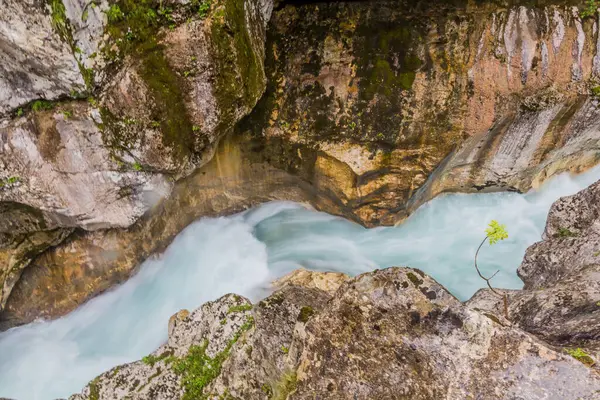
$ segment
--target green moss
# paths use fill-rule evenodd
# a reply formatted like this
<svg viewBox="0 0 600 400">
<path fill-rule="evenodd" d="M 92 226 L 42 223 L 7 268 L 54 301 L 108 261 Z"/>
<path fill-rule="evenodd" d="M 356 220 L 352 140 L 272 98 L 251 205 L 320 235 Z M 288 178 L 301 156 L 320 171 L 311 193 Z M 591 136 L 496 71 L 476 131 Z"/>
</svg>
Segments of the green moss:
<svg viewBox="0 0 600 400">
<path fill-rule="evenodd" d="M 593 17 L 597 14 L 599 6 L 600 8 L 600 3 L 596 0 L 586 0 L 585 5 L 581 10 L 580 13 L 580 17 L 583 18 Z"/>
<path fill-rule="evenodd" d="M 54 103 L 49 101 L 43 100 L 37 100 L 32 103 L 31 108 L 33 112 L 45 111 L 50 110 L 54 108 Z"/>
<path fill-rule="evenodd" d="M 558 231 L 554 236 L 555 237 L 562 237 L 560 238 L 569 237 L 577 237 L 578 235 L 567 228 L 564 228 L 560 227 Z"/>
<path fill-rule="evenodd" d="M 406 275 L 411 282 L 412 282 L 415 287 L 419 287 L 424 282 L 423 280 L 418 278 L 416 275 L 411 272 L 408 272 Z"/>
<path fill-rule="evenodd" d="M 245 332 L 254 326 L 254 319 L 250 316 L 235 334 L 233 338 L 227 343 L 226 347 L 213 358 L 206 354 L 206 350 L 208 346 L 208 341 L 206 340 L 199 346 L 191 346 L 186 356 L 174 363 L 173 370 L 176 374 L 181 375 L 181 380 L 185 393 L 181 400 L 204 400 L 209 398 L 210 394 L 204 394 L 204 388 L 220 375 L 223 362 L 229 357 L 231 349 L 241 336 Z"/>
<path fill-rule="evenodd" d="M 134 170 L 138 172 L 141 172 L 143 169 L 142 165 L 138 162 L 136 161 L 133 165 Z"/>
<path fill-rule="evenodd" d="M 313 308 L 308 306 L 303 306 L 298 314 L 297 321 L 304 323 L 306 323 L 315 313 L 314 309 Z"/>
<path fill-rule="evenodd" d="M 66 15 L 66 10 L 62 0 L 48 0 L 49 6 L 50 4 L 52 25 L 63 41 L 68 43 L 72 42 L 71 28 Z"/>
<path fill-rule="evenodd" d="M 288 354 L 289 352 L 289 348 L 283 345 L 281 346 L 281 350 L 284 354 Z"/>
<path fill-rule="evenodd" d="M 151 354 L 142 358 L 142 362 L 147 365 L 152 366 L 153 366 L 158 362 L 166 359 L 172 356 L 173 356 L 173 352 L 168 350 L 157 356 Z"/>
<path fill-rule="evenodd" d="M 600 97 L 600 86 L 595 86 L 590 89 L 591 92 L 594 97 Z"/>
<path fill-rule="evenodd" d="M 590 367 L 594 365 L 595 363 L 594 359 L 582 349 L 581 348 L 577 348 L 575 349 L 565 349 L 566 352 L 574 358 L 586 365 Z"/>
<path fill-rule="evenodd" d="M 223 131 L 230 129 L 234 125 L 237 107 L 233 105 L 241 104 L 251 108 L 261 96 L 264 88 L 262 61 L 255 50 L 246 25 L 246 18 L 244 2 L 236 0 L 224 0 L 218 8 L 213 13 L 211 28 L 212 47 L 211 51 L 216 62 L 215 70 L 218 71 L 215 84 L 215 93 L 219 107 L 223 113 L 217 129 Z"/>
<path fill-rule="evenodd" d="M 273 390 L 271 386 L 265 383 L 261 387 L 261 391 L 266 395 L 268 399 L 271 399 L 273 395 Z"/>
<path fill-rule="evenodd" d="M 291 373 L 287 373 L 282 376 L 275 386 L 274 391 L 274 396 L 271 398 L 274 400 L 286 400 L 290 394 L 296 390 L 297 386 L 297 376 L 295 372 Z"/>
<path fill-rule="evenodd" d="M 95 378 L 89 385 L 89 400 L 99 400 L 100 396 L 100 389 L 98 385 L 98 382 L 99 378 Z"/>
<path fill-rule="evenodd" d="M 243 305 L 230 306 L 227 312 L 229 314 L 239 312 L 243 312 L 248 311 L 252 309 L 252 305 L 250 304 L 241 304 Z"/>
</svg>

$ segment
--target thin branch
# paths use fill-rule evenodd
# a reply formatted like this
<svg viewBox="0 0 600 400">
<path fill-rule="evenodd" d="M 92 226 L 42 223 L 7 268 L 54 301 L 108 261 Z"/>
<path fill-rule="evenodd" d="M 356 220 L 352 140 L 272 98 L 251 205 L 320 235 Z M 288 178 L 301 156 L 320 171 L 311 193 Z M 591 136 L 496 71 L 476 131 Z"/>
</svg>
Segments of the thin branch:
<svg viewBox="0 0 600 400">
<path fill-rule="evenodd" d="M 476 252 L 474 262 L 475 267 L 478 274 L 483 280 L 485 280 L 487 285 L 492 292 L 498 296 L 503 298 L 505 316 L 507 320 L 509 319 L 508 312 L 508 302 L 507 295 L 497 292 L 491 285 L 490 280 L 494 278 L 501 270 L 497 270 L 491 277 L 487 278 L 482 274 L 478 266 L 477 262 L 477 258 L 480 250 L 485 243 L 489 238 L 487 235 L 480 244 Z"/>
<path fill-rule="evenodd" d="M 486 236 L 481 243 L 478 248 L 476 252 L 474 263 L 477 272 L 480 277 L 484 280 L 485 280 L 489 288 L 497 295 L 501 296 L 502 295 L 498 292 L 491 286 L 490 281 L 499 271 L 499 270 L 494 273 L 491 277 L 487 278 L 482 274 L 478 266 L 477 262 L 477 258 L 480 250 L 487 240 L 488 240 L 489 236 Z"/>
</svg>

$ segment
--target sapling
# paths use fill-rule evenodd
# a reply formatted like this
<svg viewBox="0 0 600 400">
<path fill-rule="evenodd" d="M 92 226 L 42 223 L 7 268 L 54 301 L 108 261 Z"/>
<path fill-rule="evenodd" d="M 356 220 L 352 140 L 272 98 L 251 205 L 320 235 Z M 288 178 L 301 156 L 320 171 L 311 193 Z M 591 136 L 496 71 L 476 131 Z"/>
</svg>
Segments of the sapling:
<svg viewBox="0 0 600 400">
<path fill-rule="evenodd" d="M 485 230 L 486 236 L 477 249 L 474 260 L 474 264 L 477 272 L 480 277 L 485 280 L 487 285 L 494 294 L 503 298 L 505 319 L 508 319 L 508 304 L 507 295 L 496 291 L 492 286 L 490 282 L 499 272 L 499 270 L 494 273 L 493 275 L 488 278 L 483 275 L 480 270 L 477 263 L 477 258 L 480 251 L 487 240 L 491 246 L 509 237 L 505 225 L 500 224 L 493 219 L 489 224 L 487 229 Z"/>
</svg>

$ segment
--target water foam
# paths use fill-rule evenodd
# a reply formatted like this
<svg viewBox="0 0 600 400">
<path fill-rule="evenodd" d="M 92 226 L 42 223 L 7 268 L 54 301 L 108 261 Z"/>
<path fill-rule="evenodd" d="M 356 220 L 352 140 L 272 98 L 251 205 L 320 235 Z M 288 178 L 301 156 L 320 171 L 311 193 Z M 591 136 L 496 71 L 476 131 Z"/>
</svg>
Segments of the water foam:
<svg viewBox="0 0 600 400">
<path fill-rule="evenodd" d="M 299 267 L 321 270 L 333 270 L 353 274 L 396 265 L 409 265 L 426 271 L 460 298 L 465 300 L 484 284 L 473 271 L 472 260 L 475 249 L 483 237 L 486 225 L 493 218 L 507 225 L 510 239 L 482 251 L 480 264 L 486 272 L 501 271 L 494 280 L 497 287 L 520 288 L 522 284 L 515 273 L 526 248 L 541 237 L 549 207 L 558 197 L 575 193 L 600 178 L 600 166 L 587 173 L 576 177 L 562 175 L 552 180 L 540 190 L 523 195 L 508 193 L 466 195 L 456 194 L 441 196 L 422 207 L 400 227 L 367 229 L 346 220 L 310 210 L 299 204 L 284 202 L 269 203 L 241 214 L 225 218 L 207 218 L 199 220 L 180 233 L 164 254 L 145 261 L 137 275 L 121 286 L 89 302 L 66 317 L 50 322 L 38 322 L 0 334 L 0 395 L 25 400 L 64 397 L 79 391 L 92 378 L 116 365 L 138 359 L 154 350 L 166 339 L 168 317 L 182 308 L 192 309 L 225 293 L 234 292 L 256 299 L 266 293 L 271 280 Z"/>
</svg>

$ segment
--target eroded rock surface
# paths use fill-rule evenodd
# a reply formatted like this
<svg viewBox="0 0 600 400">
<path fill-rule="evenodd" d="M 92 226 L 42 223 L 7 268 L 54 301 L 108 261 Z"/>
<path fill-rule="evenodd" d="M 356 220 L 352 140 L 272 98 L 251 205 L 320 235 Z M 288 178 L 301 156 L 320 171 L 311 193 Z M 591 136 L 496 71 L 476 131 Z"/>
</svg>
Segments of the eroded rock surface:
<svg viewBox="0 0 600 400">
<path fill-rule="evenodd" d="M 264 57 L 265 27 L 272 11 L 269 1 L 214 1 L 201 13 L 201 2 L 128 2 L 109 5 L 107 1 L 54 0 L 29 2 L 9 2 L 0 9 L 0 20 L 6 20 L 0 33 L 0 58 L 6 73 L 1 76 L 11 84 L 0 82 L 0 92 L 10 97 L 0 99 L 0 211 L 9 223 L 0 224 L 0 257 L 16 257 L 9 247 L 23 235 L 49 236 L 45 246 L 30 246 L 27 258 L 9 263 L 0 263 L 0 277 L 14 275 L 14 263 L 26 267 L 32 257 L 57 244 L 47 233 L 56 229 L 71 230 L 78 227 L 89 231 L 129 227 L 160 200 L 169 196 L 175 180 L 185 177 L 212 158 L 220 138 L 233 130 L 234 124 L 254 107 L 265 88 Z M 4 287 L 0 307 L 2 311 L 14 282 L 5 284 L 0 278 L 0 287 Z"/>
<path fill-rule="evenodd" d="M 170 318 L 168 342 L 143 360 L 115 368 L 93 380 L 80 394 L 72 396 L 70 400 L 93 399 L 176 399 L 180 398 L 279 399 L 379 399 L 396 398 L 419 399 L 595 399 L 600 391 L 600 376 L 574 359 L 556 352 L 516 327 L 505 326 L 494 319 L 463 305 L 432 279 L 420 271 L 407 268 L 390 268 L 350 278 L 334 292 L 296 285 L 293 277 L 286 286 L 254 306 L 239 296 L 227 295 L 192 312 L 182 311 Z"/>
<path fill-rule="evenodd" d="M 163 249 L 181 229 L 198 217 L 225 214 L 268 200 L 296 200 L 369 226 L 399 223 L 422 203 L 445 191 L 525 190 L 564 170 L 579 172 L 598 162 L 600 130 L 596 82 L 600 72 L 597 16 L 582 17 L 572 1 L 544 1 L 524 6 L 515 2 L 423 2 L 419 1 L 279 2 L 274 10 L 271 0 L 214 1 L 204 10 L 200 1 L 119 2 L 119 14 L 107 1 L 53 0 L 48 7 L 35 1 L 29 17 L 42 20 L 32 33 L 44 28 L 70 52 L 84 87 L 64 81 L 58 94 L 38 94 L 43 99 L 63 98 L 58 104 L 32 103 L 33 97 L 14 106 L 0 125 L 0 201 L 11 217 L 11 230 L 28 235 L 59 229 L 101 230 L 89 233 L 76 230 L 62 246 L 50 240 L 19 281 L 0 316 L 2 328 L 36 319 L 62 315 L 96 294 L 129 277 L 143 258 Z M 219 141 L 234 130 L 234 139 L 219 149 Z M 17 7 L 28 8 L 30 4 L 12 2 L 2 15 Z M 5 243 L 15 243 L 19 238 L 4 230 Z M 0 271 L 12 270 L 8 264 L 0 264 Z"/>
<path fill-rule="evenodd" d="M 596 363 L 600 358 L 600 206 L 598 201 L 600 194 L 600 181 L 575 195 L 562 198 L 553 204 L 549 214 L 543 240 L 531 246 L 527 251 L 518 272 L 525 284 L 523 291 L 507 291 L 509 299 L 509 316 L 512 323 L 552 344 L 571 351 L 581 347 L 590 353 L 585 361 L 590 364 Z M 503 315 L 500 299 L 487 290 L 481 290 L 467 303 L 472 307 L 494 312 L 498 315 Z"/>
<path fill-rule="evenodd" d="M 593 18 L 580 18 L 578 9 L 567 2 L 542 2 L 534 9 L 511 2 L 435 2 L 361 1 L 281 6 L 273 15 L 267 48 L 267 70 L 269 81 L 267 92 L 252 115 L 248 129 L 272 143 L 286 143 L 284 147 L 312 149 L 317 155 L 292 162 L 280 157 L 271 161 L 277 166 L 292 169 L 299 163 L 311 166 L 298 172 L 317 186 L 334 194 L 364 225 L 396 224 L 426 201 L 444 191 L 528 190 L 561 170 L 581 171 L 598 162 L 600 122 L 596 99 L 587 95 L 598 70 L 596 53 L 597 31 Z M 324 179 L 311 178 L 312 171 L 323 171 Z"/>
</svg>

